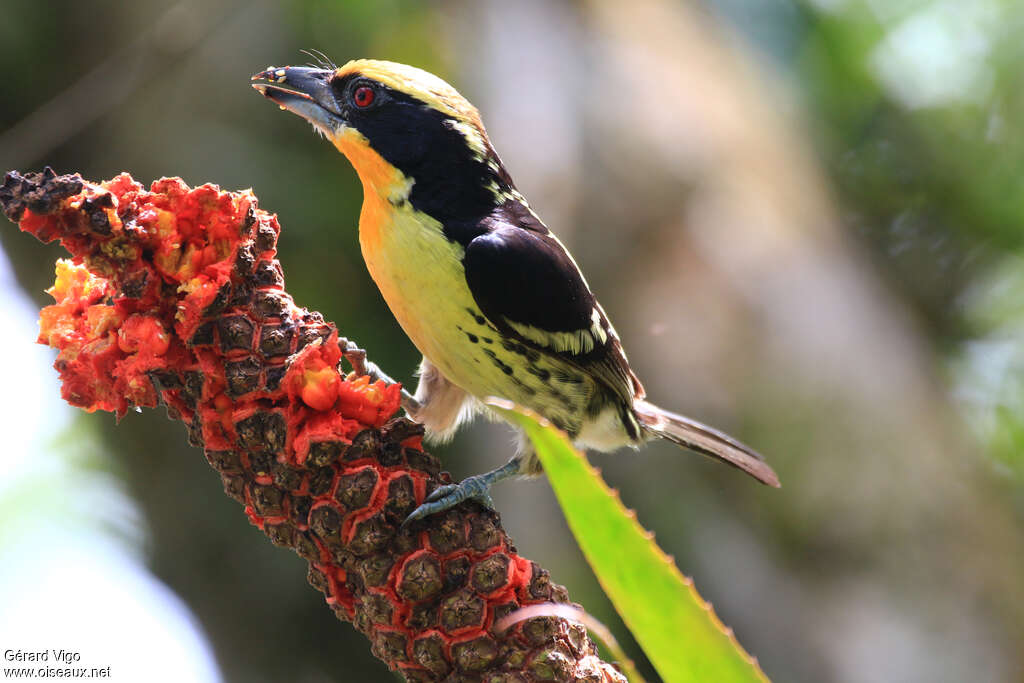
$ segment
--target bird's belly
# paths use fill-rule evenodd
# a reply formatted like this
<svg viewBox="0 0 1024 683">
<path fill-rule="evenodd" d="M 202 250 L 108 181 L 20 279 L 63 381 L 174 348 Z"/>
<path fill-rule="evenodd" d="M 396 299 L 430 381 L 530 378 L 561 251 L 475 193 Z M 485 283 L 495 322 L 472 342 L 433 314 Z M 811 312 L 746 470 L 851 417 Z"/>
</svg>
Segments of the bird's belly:
<svg viewBox="0 0 1024 683">
<path fill-rule="evenodd" d="M 541 353 L 515 340 L 507 339 L 482 315 L 466 283 L 462 261 L 463 248 L 444 237 L 439 226 L 424 225 L 421 218 L 410 209 L 401 208 L 392 211 L 388 224 L 379 224 L 373 234 L 365 234 L 361 225 L 360 242 L 368 269 L 394 316 L 419 351 L 435 365 L 447 379 L 478 398 L 498 396 L 531 408 L 571 432 L 578 432 L 585 417 L 585 411 L 595 387 L 592 380 L 557 357 Z"/>
</svg>

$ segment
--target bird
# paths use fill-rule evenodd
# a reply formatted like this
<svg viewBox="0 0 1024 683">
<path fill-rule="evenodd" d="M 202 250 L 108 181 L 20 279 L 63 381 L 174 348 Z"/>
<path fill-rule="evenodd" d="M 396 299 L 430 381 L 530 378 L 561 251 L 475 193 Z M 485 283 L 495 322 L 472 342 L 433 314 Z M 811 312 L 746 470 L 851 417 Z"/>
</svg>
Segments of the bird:
<svg viewBox="0 0 1024 683">
<path fill-rule="evenodd" d="M 317 52 L 317 64 L 268 68 L 251 77 L 251 86 L 280 107 L 306 120 L 352 164 L 361 182 L 364 196 L 359 218 L 359 244 L 367 269 L 400 326 L 422 355 L 415 394 L 403 390 L 402 406 L 412 419 L 424 425 L 427 437 L 443 442 L 476 413 L 487 410 L 482 401 L 493 396 L 530 409 L 560 429 L 580 448 L 610 451 L 660 438 L 738 468 L 766 485 L 780 487 L 779 478 L 759 453 L 723 432 L 650 403 L 624 352 L 622 342 L 569 251 L 541 220 L 517 188 L 490 141 L 477 109 L 443 79 L 417 67 L 382 60 L 358 59 L 339 66 Z M 543 468 L 525 437 L 513 458 L 499 468 L 436 489 L 410 514 L 407 523 L 435 514 L 470 498 L 492 507 L 491 485 L 509 477 L 539 475 Z M 394 381 L 373 364 L 366 366 L 374 377 Z"/>
</svg>

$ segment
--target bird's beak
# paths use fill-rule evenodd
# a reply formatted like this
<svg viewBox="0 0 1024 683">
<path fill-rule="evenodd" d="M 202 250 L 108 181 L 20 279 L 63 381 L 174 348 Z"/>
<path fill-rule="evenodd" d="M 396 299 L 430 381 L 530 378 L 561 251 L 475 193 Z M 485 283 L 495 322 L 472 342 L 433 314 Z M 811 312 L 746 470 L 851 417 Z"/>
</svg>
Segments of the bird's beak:
<svg viewBox="0 0 1024 683">
<path fill-rule="evenodd" d="M 310 122 L 315 127 L 330 137 L 336 135 L 339 129 L 345 126 L 345 122 L 328 84 L 334 71 L 304 67 L 270 67 L 250 77 L 252 87 L 284 109 L 296 114 Z"/>
</svg>

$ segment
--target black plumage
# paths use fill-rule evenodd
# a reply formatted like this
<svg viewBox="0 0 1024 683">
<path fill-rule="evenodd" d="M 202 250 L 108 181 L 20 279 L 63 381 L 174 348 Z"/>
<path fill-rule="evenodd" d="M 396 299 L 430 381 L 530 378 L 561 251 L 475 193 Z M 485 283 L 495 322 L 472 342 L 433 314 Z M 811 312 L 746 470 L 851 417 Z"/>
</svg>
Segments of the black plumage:
<svg viewBox="0 0 1024 683">
<path fill-rule="evenodd" d="M 548 235 L 526 230 L 514 224 L 503 223 L 468 242 L 463 260 L 467 283 L 482 312 L 495 324 L 502 325 L 503 318 L 551 332 L 570 332 L 591 328 L 595 299 L 579 272 L 560 244 Z"/>
</svg>

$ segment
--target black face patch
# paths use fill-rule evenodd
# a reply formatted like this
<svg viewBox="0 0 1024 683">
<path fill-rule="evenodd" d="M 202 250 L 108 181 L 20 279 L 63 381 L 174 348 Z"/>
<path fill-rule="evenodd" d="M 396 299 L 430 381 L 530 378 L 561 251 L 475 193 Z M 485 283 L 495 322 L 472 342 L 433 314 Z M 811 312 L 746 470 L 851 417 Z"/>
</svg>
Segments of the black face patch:
<svg viewBox="0 0 1024 683">
<path fill-rule="evenodd" d="M 475 159 L 465 137 L 452 126 L 455 120 L 415 98 L 355 73 L 331 80 L 330 86 L 339 110 L 348 124 L 360 132 L 384 159 L 414 181 L 409 199 L 414 208 L 433 217 L 443 224 L 472 221 L 488 214 L 494 209 L 496 200 L 489 186 L 493 183 L 508 186 L 502 176 L 507 177 L 498 161 L 499 173 L 495 173 L 484 160 Z M 364 107 L 358 107 L 356 93 L 362 93 L 365 102 L 365 87 L 374 89 L 372 103 Z"/>
</svg>

